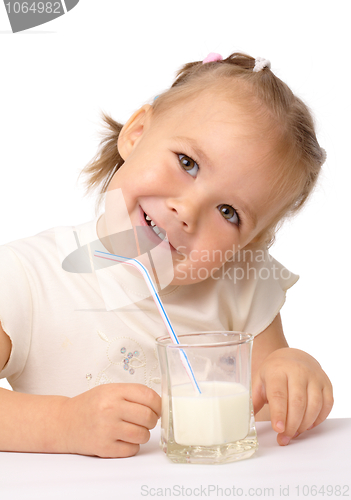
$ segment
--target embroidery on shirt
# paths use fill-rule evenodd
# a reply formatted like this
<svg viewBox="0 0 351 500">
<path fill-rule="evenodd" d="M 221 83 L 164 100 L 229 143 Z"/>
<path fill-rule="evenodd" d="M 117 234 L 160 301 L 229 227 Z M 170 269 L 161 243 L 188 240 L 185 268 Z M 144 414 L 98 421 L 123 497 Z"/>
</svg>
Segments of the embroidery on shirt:
<svg viewBox="0 0 351 500">
<path fill-rule="evenodd" d="M 159 363 L 156 348 L 155 348 L 153 352 L 155 360 L 155 362 L 150 371 L 150 382 L 154 383 L 154 384 L 158 385 L 161 383 L 161 379 L 159 375 Z M 152 377 L 151 374 L 155 371 L 156 371 L 158 375 Z"/>
<path fill-rule="evenodd" d="M 102 340 L 108 344 L 106 350 L 106 356 L 108 360 L 108 363 L 105 368 L 97 374 L 95 385 L 100 385 L 106 383 L 120 382 L 121 380 L 131 382 L 134 380 L 132 378 L 138 369 L 138 374 L 142 376 L 142 383 L 148 386 L 146 372 L 146 357 L 141 344 L 134 339 L 125 336 L 121 337 L 116 337 L 110 340 L 104 332 L 98 331 L 97 333 Z M 126 380 L 121 371 L 129 375 L 130 379 Z M 140 377 L 138 377 L 138 381 L 140 382 Z"/>
</svg>

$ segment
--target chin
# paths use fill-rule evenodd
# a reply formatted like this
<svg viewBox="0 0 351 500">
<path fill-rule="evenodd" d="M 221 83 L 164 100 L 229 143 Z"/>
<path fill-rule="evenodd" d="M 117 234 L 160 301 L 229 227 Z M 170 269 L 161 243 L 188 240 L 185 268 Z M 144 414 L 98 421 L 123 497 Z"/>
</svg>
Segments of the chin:
<svg viewBox="0 0 351 500">
<path fill-rule="evenodd" d="M 181 271 L 175 268 L 174 271 L 174 276 L 171 283 L 173 285 L 181 286 L 184 285 L 188 285 L 198 283 L 203 281 L 207 279 L 210 275 L 203 278 L 197 276 L 195 272 L 192 273 L 187 270 L 183 270 Z"/>
</svg>

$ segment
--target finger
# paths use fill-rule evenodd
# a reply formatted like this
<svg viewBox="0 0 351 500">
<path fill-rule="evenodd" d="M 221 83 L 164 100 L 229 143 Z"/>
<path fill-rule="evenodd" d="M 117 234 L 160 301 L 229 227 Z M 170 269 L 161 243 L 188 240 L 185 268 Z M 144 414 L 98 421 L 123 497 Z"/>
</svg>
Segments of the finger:
<svg viewBox="0 0 351 500">
<path fill-rule="evenodd" d="M 285 429 L 277 438 L 280 445 L 287 445 L 297 432 L 304 417 L 307 405 L 307 388 L 305 383 L 294 381 L 294 383 L 290 383 L 288 387 L 288 411 Z"/>
<path fill-rule="evenodd" d="M 107 446 L 101 446 L 99 450 L 97 450 L 96 456 L 103 458 L 124 458 L 133 456 L 137 454 L 141 446 L 137 444 L 128 443 L 123 441 L 116 441 L 111 443 Z"/>
<path fill-rule="evenodd" d="M 331 384 L 328 384 L 323 390 L 323 401 L 322 408 L 318 416 L 314 422 L 309 428 L 309 429 L 315 427 L 324 421 L 327 417 L 332 409 L 334 402 L 333 394 L 333 390 Z"/>
<path fill-rule="evenodd" d="M 320 413 L 322 409 L 323 405 L 323 393 L 321 388 L 319 384 L 310 383 L 307 390 L 307 405 L 304 416 L 297 431 L 298 435 L 305 431 L 313 425 Z"/>
<path fill-rule="evenodd" d="M 140 404 L 147 406 L 153 410 L 158 417 L 162 416 L 161 415 L 161 407 L 162 405 L 160 396 L 156 392 L 150 388 L 141 384 L 120 384 L 123 394 L 124 400 Z"/>
<path fill-rule="evenodd" d="M 122 401 L 120 404 L 121 415 L 121 419 L 126 422 L 127 422 L 150 429 L 154 428 L 156 426 L 159 416 L 150 408 L 142 404 L 135 403 L 128 401 Z"/>
<path fill-rule="evenodd" d="M 122 441 L 117 441 L 115 444 L 115 448 L 116 458 L 124 458 L 136 455 L 140 449 L 140 445 L 136 444 L 129 443 Z"/>
<path fill-rule="evenodd" d="M 255 416 L 258 413 L 267 402 L 267 397 L 265 391 L 264 386 L 261 380 L 259 379 L 260 380 L 255 380 L 252 385 L 252 400 L 254 412 Z"/>
<path fill-rule="evenodd" d="M 122 421 L 119 422 L 115 433 L 114 433 L 116 441 L 122 440 L 128 443 L 137 444 L 145 444 L 150 438 L 150 431 L 144 427 L 140 426 L 127 422 Z"/>
<path fill-rule="evenodd" d="M 272 427 L 277 432 L 282 432 L 286 429 L 286 424 L 288 404 L 288 383 L 287 378 L 285 374 L 280 374 L 275 376 L 273 380 L 268 380 L 266 385 L 267 399 L 269 405 Z"/>
</svg>

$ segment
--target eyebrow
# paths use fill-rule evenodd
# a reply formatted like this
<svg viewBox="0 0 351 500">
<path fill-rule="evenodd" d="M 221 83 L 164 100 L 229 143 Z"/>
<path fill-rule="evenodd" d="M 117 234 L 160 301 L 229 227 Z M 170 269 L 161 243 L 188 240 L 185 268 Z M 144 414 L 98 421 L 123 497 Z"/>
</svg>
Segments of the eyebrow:
<svg viewBox="0 0 351 500">
<path fill-rule="evenodd" d="M 201 162 L 206 163 L 210 168 L 211 162 L 209 158 L 205 152 L 199 147 L 197 142 L 193 139 L 189 137 L 175 136 L 174 139 L 181 142 L 188 144 L 193 150 L 199 158 Z M 239 198 L 239 204 L 241 208 L 241 212 L 243 212 L 246 218 L 251 220 L 253 230 L 257 225 L 257 218 L 256 214 L 252 212 L 250 208 L 247 206 Z"/>
<path fill-rule="evenodd" d="M 193 150 L 200 159 L 201 161 L 206 163 L 206 164 L 210 165 L 211 163 L 209 158 L 204 151 L 200 148 L 195 140 L 191 138 L 187 137 L 179 136 L 174 137 L 175 140 L 187 143 Z"/>
</svg>

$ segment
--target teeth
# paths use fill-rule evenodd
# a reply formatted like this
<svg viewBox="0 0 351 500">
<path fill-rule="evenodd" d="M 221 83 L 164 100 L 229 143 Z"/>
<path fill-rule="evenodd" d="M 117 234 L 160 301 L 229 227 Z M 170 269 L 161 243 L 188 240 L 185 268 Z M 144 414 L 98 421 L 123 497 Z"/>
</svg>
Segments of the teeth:
<svg viewBox="0 0 351 500">
<path fill-rule="evenodd" d="M 152 229 L 155 233 L 161 240 L 165 240 L 168 241 L 167 236 L 155 225 Z"/>
<path fill-rule="evenodd" d="M 162 232 L 158 227 L 154 221 L 146 214 L 145 215 L 145 219 L 149 222 L 152 229 L 155 233 L 161 240 L 165 240 L 168 241 L 166 234 L 162 233 Z"/>
</svg>

